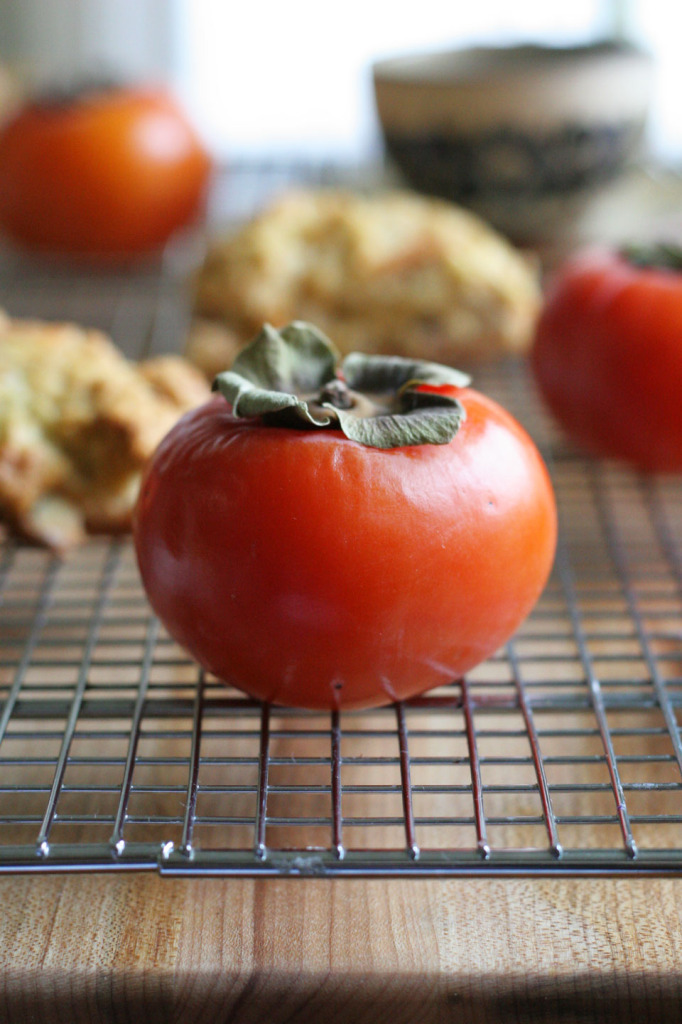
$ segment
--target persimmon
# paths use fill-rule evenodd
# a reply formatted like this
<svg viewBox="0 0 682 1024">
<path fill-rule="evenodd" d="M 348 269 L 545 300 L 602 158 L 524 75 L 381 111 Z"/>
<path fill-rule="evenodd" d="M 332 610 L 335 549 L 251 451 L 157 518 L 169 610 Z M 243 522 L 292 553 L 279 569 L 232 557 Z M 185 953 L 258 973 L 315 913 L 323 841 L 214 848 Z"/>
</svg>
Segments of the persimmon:
<svg viewBox="0 0 682 1024">
<path fill-rule="evenodd" d="M 337 370 L 334 353 L 324 338 L 306 324 L 293 324 L 279 332 L 269 328 L 238 356 L 232 370 L 217 377 L 218 396 L 186 416 L 165 436 L 146 471 L 135 515 L 134 538 L 142 580 L 154 609 L 173 637 L 210 672 L 260 700 L 309 708 L 362 708 L 398 701 L 452 681 L 494 652 L 511 635 L 536 602 L 551 570 L 556 538 L 556 511 L 551 482 L 534 442 L 507 411 L 467 385 L 466 377 L 449 368 L 405 359 L 350 355 Z"/>
</svg>

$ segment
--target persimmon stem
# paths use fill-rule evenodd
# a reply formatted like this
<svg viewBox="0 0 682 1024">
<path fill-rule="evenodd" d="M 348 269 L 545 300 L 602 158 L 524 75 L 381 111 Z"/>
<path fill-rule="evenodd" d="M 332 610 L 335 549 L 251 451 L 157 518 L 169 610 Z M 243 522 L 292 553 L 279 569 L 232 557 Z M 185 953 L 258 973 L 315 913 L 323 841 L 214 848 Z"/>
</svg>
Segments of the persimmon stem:
<svg viewBox="0 0 682 1024">
<path fill-rule="evenodd" d="M 339 378 L 334 378 L 324 385 L 320 392 L 318 400 L 319 404 L 327 403 L 338 409 L 350 409 L 354 407 L 356 403 L 355 397 L 346 383 Z"/>
<path fill-rule="evenodd" d="M 340 430 L 349 439 L 374 448 L 392 448 L 428 444 L 446 444 L 454 437 L 465 417 L 465 409 L 452 390 L 469 386 L 468 376 L 448 367 L 425 361 L 386 356 L 351 353 L 338 365 L 339 355 L 332 342 L 312 324 L 296 321 L 280 329 L 266 323 L 257 337 L 238 354 L 231 369 L 218 375 L 212 386 L 230 402 L 234 416 L 259 417 L 269 426 Z M 434 385 L 430 391 L 421 385 Z"/>
</svg>

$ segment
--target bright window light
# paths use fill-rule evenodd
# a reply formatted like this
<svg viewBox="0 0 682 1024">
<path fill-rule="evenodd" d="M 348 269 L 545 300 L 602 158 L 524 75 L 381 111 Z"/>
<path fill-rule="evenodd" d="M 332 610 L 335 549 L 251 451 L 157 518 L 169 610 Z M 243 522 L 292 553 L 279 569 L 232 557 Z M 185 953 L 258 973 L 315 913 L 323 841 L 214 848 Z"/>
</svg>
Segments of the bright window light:
<svg viewBox="0 0 682 1024">
<path fill-rule="evenodd" d="M 378 144 L 369 67 L 374 60 L 399 53 L 452 47 L 485 41 L 501 43 L 525 40 L 556 42 L 586 41 L 603 34 L 608 8 L 597 0 L 574 0 L 568 5 L 547 4 L 546 0 L 485 0 L 476 4 L 423 0 L 402 10 L 395 3 L 352 0 L 331 7 L 316 0 L 291 0 L 287 3 L 226 4 L 223 0 L 184 0 L 179 5 L 181 49 L 177 83 L 215 152 L 226 157 L 242 154 L 296 154 L 354 158 L 366 155 Z"/>
</svg>

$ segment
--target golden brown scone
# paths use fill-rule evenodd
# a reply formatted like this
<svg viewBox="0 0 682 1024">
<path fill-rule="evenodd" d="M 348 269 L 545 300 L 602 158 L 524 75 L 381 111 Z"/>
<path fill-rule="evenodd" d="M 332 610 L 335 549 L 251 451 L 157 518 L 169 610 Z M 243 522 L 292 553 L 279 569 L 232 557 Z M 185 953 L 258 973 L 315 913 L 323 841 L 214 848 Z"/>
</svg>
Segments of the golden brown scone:
<svg viewBox="0 0 682 1024">
<path fill-rule="evenodd" d="M 343 350 L 381 351 L 420 357 L 447 363 L 468 362 L 527 350 L 540 304 L 540 286 L 534 266 L 479 218 L 449 203 L 402 191 L 367 196 L 339 190 L 313 190 L 286 194 L 210 251 L 196 281 L 196 314 L 217 320 L 228 332 L 211 343 L 204 332 L 190 339 L 187 355 L 211 375 L 229 365 L 234 348 L 249 341 L 267 321 L 279 327 L 295 319 L 311 320 Z"/>
<path fill-rule="evenodd" d="M 203 371 L 211 381 L 216 375 L 230 366 L 241 347 L 251 339 L 238 335 L 235 330 L 220 322 L 202 317 L 197 317 L 192 322 L 185 349 L 185 354 L 188 360 Z"/>
<path fill-rule="evenodd" d="M 11 527 L 26 536 L 59 550 L 81 541 L 87 531 L 118 531 L 128 529 L 143 467 L 163 436 L 184 412 L 206 400 L 210 393 L 205 378 L 182 358 L 167 356 L 138 364 L 128 361 L 104 334 L 73 325 L 9 319 L 0 313 L 0 515 Z"/>
</svg>

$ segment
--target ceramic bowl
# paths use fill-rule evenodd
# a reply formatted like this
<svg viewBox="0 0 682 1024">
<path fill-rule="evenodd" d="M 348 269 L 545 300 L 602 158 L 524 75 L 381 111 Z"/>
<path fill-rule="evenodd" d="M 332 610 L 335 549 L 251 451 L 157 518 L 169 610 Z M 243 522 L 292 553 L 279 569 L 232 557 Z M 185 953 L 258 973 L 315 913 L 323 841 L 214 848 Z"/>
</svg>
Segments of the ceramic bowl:
<svg viewBox="0 0 682 1024">
<path fill-rule="evenodd" d="M 424 193 L 444 197 L 475 209 L 497 227 L 519 240 L 533 240 L 559 231 L 584 200 L 618 176 L 641 151 L 651 86 L 652 61 L 645 52 L 626 44 L 602 43 L 566 48 L 536 45 L 475 48 L 386 59 L 372 66 L 376 106 L 388 155 L 411 186 Z"/>
</svg>

